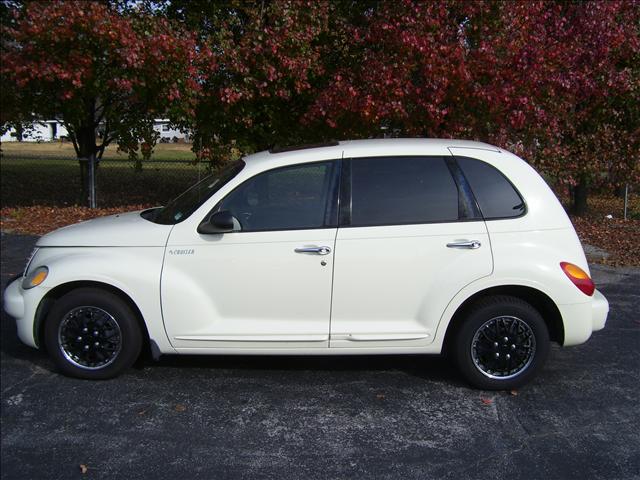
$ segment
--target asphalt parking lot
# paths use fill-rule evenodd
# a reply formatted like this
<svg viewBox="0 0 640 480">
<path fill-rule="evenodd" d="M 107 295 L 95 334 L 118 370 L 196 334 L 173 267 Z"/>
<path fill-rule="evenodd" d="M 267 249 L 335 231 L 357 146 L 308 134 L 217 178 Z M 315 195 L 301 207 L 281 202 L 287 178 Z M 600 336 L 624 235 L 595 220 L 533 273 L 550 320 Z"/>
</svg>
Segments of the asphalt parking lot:
<svg viewBox="0 0 640 480">
<path fill-rule="evenodd" d="M 163 357 L 159 362 L 143 361 L 124 376 L 105 382 L 82 381 L 59 376 L 45 355 L 22 345 L 17 339 L 13 320 L 1 313 L 1 477 L 7 479 L 134 478 L 383 478 L 422 479 L 430 478 L 617 479 L 640 479 L 640 269 L 593 268 L 594 279 L 612 305 L 608 325 L 585 345 L 567 349 L 553 348 L 545 369 L 533 383 L 515 393 L 482 392 L 468 388 L 444 359 L 415 357 Z M 9 277 L 20 272 L 36 238 L 2 234 L 2 288 Z"/>
</svg>

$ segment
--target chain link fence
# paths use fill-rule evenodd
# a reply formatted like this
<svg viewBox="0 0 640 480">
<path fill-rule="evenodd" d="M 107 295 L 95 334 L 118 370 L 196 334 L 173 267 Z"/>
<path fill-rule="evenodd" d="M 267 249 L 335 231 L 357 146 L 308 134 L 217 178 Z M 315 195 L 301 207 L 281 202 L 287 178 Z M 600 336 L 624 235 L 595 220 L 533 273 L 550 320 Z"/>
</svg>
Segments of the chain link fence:
<svg viewBox="0 0 640 480">
<path fill-rule="evenodd" d="M 117 207 L 133 205 L 162 205 L 204 177 L 212 173 L 208 163 L 199 163 L 192 160 L 145 160 L 141 162 L 141 169 L 136 168 L 134 162 L 128 159 L 116 159 L 106 158 L 99 162 L 96 181 L 98 207 Z M 81 173 L 79 159 L 70 157 L 52 156 L 18 155 L 3 153 L 0 157 L 0 205 L 4 207 L 17 207 L 37 205 L 44 206 L 54 206 L 87 205 L 87 198 L 82 198 Z M 640 212 L 638 186 L 630 184 L 628 188 L 628 205 L 625 209 L 623 194 L 619 199 L 620 205 L 610 212 L 616 218 L 624 218 L 624 210 L 630 219 L 640 219 Z M 591 202 L 595 201 L 594 197 L 599 192 L 592 192 Z"/>
<path fill-rule="evenodd" d="M 210 173 L 209 165 L 188 160 L 146 160 L 141 162 L 141 169 L 136 169 L 133 162 L 127 159 L 104 159 L 99 162 L 96 179 L 97 207 L 112 207 L 143 204 L 162 205 Z M 77 158 L 11 156 L 6 154 L 0 157 L 0 170 L 1 206 L 8 207 L 38 205 L 53 206 L 86 205 L 87 200 L 82 198 L 80 163 Z"/>
</svg>

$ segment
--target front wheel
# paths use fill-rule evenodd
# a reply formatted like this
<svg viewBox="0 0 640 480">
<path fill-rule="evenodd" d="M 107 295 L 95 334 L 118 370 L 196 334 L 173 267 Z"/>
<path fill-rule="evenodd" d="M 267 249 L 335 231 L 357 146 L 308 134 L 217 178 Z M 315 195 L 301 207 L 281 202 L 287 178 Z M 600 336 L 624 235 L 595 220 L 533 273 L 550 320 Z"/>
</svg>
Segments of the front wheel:
<svg viewBox="0 0 640 480">
<path fill-rule="evenodd" d="M 142 345 L 142 334 L 135 315 L 124 301 L 110 292 L 93 288 L 81 288 L 70 292 L 56 301 L 47 317 L 44 330 L 44 341 L 48 352 L 59 370 L 65 375 L 87 379 L 107 379 L 117 376 L 132 365 L 139 356 Z"/>
<path fill-rule="evenodd" d="M 506 296 L 497 296 L 480 300 L 472 309 L 463 322 L 454 341 L 454 353 L 456 362 L 462 374 L 469 383 L 481 389 L 492 390 L 508 390 L 520 387 L 530 381 L 543 366 L 548 355 L 550 341 L 547 327 L 539 312 L 528 303 L 518 298 Z"/>
</svg>

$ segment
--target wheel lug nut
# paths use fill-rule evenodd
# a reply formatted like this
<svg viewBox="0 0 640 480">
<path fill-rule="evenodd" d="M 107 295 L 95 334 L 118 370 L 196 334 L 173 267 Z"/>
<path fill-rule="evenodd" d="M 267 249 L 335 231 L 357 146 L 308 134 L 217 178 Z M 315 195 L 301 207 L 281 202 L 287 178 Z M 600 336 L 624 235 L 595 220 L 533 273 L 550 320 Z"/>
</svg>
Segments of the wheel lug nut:
<svg viewBox="0 0 640 480">
<path fill-rule="evenodd" d="M 496 352 L 495 354 L 495 358 L 499 358 L 500 357 L 500 353 Z"/>
<path fill-rule="evenodd" d="M 515 350 L 516 346 L 517 345 L 513 344 L 511 346 L 511 350 Z"/>
<path fill-rule="evenodd" d="M 506 358 L 508 361 L 511 357 L 510 356 L 510 354 L 506 354 Z"/>
<path fill-rule="evenodd" d="M 503 340 L 505 343 L 509 341 L 508 337 L 504 337 Z"/>
<path fill-rule="evenodd" d="M 99 332 L 98 331 L 94 331 L 93 334 L 94 336 L 98 336 Z"/>
<path fill-rule="evenodd" d="M 82 337 L 80 336 L 78 336 L 77 339 L 78 342 L 82 341 Z"/>
<path fill-rule="evenodd" d="M 494 348 L 497 348 L 499 346 L 498 342 L 494 342 Z"/>
<path fill-rule="evenodd" d="M 88 332 L 88 328 L 86 327 L 84 327 L 83 330 L 84 333 L 87 333 Z"/>
<path fill-rule="evenodd" d="M 89 350 L 90 346 L 89 348 L 89 345 L 84 345 L 84 349 L 85 351 Z"/>
<path fill-rule="evenodd" d="M 95 342 L 94 345 L 94 346 L 98 347 L 99 346 L 99 342 Z"/>
</svg>

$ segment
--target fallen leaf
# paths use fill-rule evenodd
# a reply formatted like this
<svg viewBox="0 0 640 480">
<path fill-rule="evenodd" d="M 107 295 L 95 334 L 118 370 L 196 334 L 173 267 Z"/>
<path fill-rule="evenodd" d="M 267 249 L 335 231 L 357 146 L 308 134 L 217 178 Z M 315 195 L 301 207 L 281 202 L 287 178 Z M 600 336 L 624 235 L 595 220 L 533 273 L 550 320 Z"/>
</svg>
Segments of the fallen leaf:
<svg viewBox="0 0 640 480">
<path fill-rule="evenodd" d="M 596 260 L 614 266 L 640 266 L 640 256 L 638 255 L 637 238 L 640 231 L 640 195 L 635 193 L 629 197 L 628 220 L 622 219 L 623 199 L 606 195 L 593 195 L 589 197 L 589 213 L 583 217 L 572 216 L 571 218 L 578 235 L 582 242 L 595 246 L 609 253 L 609 257 Z M 1 207 L 0 212 L 0 228 L 14 233 L 40 235 L 60 227 L 99 216 L 143 209 L 154 205 L 150 204 L 140 204 L 96 209 L 77 206 L 63 206 L 52 208 L 42 205 L 18 207 Z M 604 216 L 612 212 L 614 218 L 605 220 Z M 569 202 L 569 198 L 563 198 L 565 204 Z"/>
<path fill-rule="evenodd" d="M 81 464 L 79 465 L 80 469 L 82 475 L 86 474 L 88 472 L 88 468 L 85 464 Z"/>
<path fill-rule="evenodd" d="M 481 396 L 481 400 L 484 405 L 491 405 L 493 402 L 493 400 L 489 398 L 482 398 Z"/>
<path fill-rule="evenodd" d="M 140 411 L 139 410 L 138 415 L 143 415 L 145 414 L 147 410 L 145 409 L 144 409 Z"/>
<path fill-rule="evenodd" d="M 40 235 L 64 226 L 91 219 L 96 217 L 149 208 L 150 204 L 141 204 L 97 209 L 75 206 L 52 209 L 44 206 L 12 207 L 1 207 L 0 212 L 0 228 L 9 227 L 12 232 L 22 234 L 31 234 Z"/>
<path fill-rule="evenodd" d="M 509 393 L 511 394 L 509 395 L 516 396 L 518 395 L 518 391 L 516 390 L 511 390 Z"/>
<path fill-rule="evenodd" d="M 377 394 L 376 397 L 378 400 L 382 400 L 386 398 L 384 394 Z"/>
<path fill-rule="evenodd" d="M 184 412 L 186 410 L 186 406 L 182 404 L 176 404 L 174 408 L 175 411 L 180 412 Z"/>
</svg>

